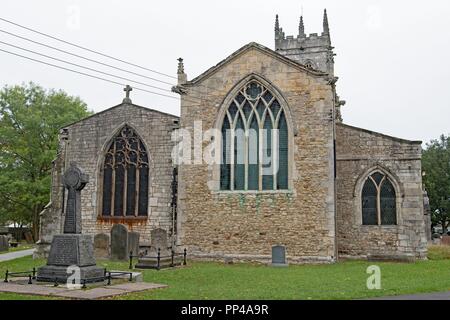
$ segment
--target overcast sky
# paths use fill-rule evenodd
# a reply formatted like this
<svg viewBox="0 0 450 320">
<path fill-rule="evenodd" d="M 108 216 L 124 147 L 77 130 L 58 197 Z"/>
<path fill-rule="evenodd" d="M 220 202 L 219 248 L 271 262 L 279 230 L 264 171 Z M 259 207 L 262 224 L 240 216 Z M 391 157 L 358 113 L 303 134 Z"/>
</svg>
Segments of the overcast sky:
<svg viewBox="0 0 450 320">
<path fill-rule="evenodd" d="M 3 2 L 0 17 L 157 71 L 176 76 L 177 58 L 183 56 L 188 79 L 193 78 L 247 43 L 254 41 L 274 49 L 274 19 L 277 12 L 280 17 L 280 23 L 287 35 L 297 35 L 299 18 L 303 6 L 306 33 L 321 33 L 323 9 L 327 7 L 333 44 L 337 55 L 335 61 L 335 72 L 338 77 L 338 93 L 347 103 L 343 110 L 344 122 L 349 124 L 408 139 L 428 141 L 450 131 L 450 2 L 445 0 L 415 1 L 351 1 L 340 0 L 320 1 L 314 0 L 264 1 L 260 0 L 194 1 L 81 0 L 49 1 L 16 0 Z M 124 94 L 120 86 L 45 66 L 0 52 L 0 86 L 33 81 L 47 88 L 59 88 L 84 100 L 92 111 L 100 111 L 120 103 Z M 177 80 L 132 67 L 70 47 L 0 21 L 0 29 L 17 34 L 148 76 L 172 83 Z M 171 86 L 106 68 L 0 33 L 0 40 L 63 59 L 168 89 Z M 179 115 L 179 101 L 135 91 L 131 95 L 133 103 Z M 57 64 L 62 64 L 0 44 L 0 48 Z"/>
</svg>

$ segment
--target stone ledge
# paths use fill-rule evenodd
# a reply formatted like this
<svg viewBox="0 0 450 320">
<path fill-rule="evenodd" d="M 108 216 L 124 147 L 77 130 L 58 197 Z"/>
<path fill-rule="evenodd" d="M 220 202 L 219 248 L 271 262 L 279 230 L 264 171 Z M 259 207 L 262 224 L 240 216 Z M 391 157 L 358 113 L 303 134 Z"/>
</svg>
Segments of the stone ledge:
<svg viewBox="0 0 450 320">
<path fill-rule="evenodd" d="M 230 263 L 231 261 L 242 262 L 255 262 L 260 263 L 267 264 L 271 263 L 272 259 L 271 255 L 261 255 L 239 254 L 212 253 L 194 252 L 189 254 L 188 258 L 195 260 L 204 261 L 218 261 Z M 334 257 L 322 256 L 289 256 L 288 254 L 287 259 L 288 264 L 330 264 L 336 262 L 336 260 Z"/>
</svg>

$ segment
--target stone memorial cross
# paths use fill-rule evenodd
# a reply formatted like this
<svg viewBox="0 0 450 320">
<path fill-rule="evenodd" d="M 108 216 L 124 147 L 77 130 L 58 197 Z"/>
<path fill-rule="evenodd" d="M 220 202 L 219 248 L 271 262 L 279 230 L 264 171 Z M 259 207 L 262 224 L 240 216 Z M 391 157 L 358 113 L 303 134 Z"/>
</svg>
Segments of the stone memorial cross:
<svg viewBox="0 0 450 320">
<path fill-rule="evenodd" d="M 71 163 L 69 169 L 65 173 L 63 177 L 63 181 L 64 185 L 68 190 L 68 196 L 67 200 L 65 217 L 64 228 L 64 234 L 81 234 L 81 191 L 85 186 L 88 182 L 89 178 L 75 163 Z"/>
</svg>

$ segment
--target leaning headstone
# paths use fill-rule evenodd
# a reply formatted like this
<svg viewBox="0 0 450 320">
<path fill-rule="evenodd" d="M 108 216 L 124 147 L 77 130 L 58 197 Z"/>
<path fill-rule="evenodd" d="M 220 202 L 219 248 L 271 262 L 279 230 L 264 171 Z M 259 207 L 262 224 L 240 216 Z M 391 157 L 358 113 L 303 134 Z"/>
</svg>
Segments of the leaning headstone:
<svg viewBox="0 0 450 320">
<path fill-rule="evenodd" d="M 172 248 L 168 246 L 168 241 L 167 232 L 163 229 L 158 228 L 151 231 L 151 244 L 150 249 L 146 255 L 139 258 L 138 263 L 136 266 L 137 268 L 148 269 L 158 269 L 165 268 L 182 264 L 183 259 L 182 255 L 174 255 L 172 261 Z M 158 257 L 158 252 L 159 254 L 159 260 Z"/>
<path fill-rule="evenodd" d="M 109 235 L 104 233 L 99 233 L 101 234 L 96 234 L 94 237 L 94 255 L 96 259 L 105 259 L 109 258 L 110 237 Z"/>
<path fill-rule="evenodd" d="M 52 282 L 56 281 L 60 283 L 67 282 L 68 278 L 75 272 L 81 282 L 89 281 L 94 282 L 104 280 L 104 269 L 96 266 L 96 262 L 94 257 L 93 236 L 91 235 L 81 234 L 81 191 L 88 182 L 88 175 L 84 173 L 82 169 L 71 163 L 70 167 L 65 173 L 63 177 L 63 182 L 68 192 L 64 225 L 64 234 L 54 235 L 52 242 L 47 265 L 38 269 L 37 276 L 38 281 Z M 78 267 L 78 271 L 74 271 L 74 267 Z"/>
<path fill-rule="evenodd" d="M 139 242 L 140 234 L 137 232 L 129 232 L 128 235 L 128 253 L 132 253 L 133 256 L 138 256 L 139 254 Z"/>
<path fill-rule="evenodd" d="M 8 237 L 5 235 L 0 235 L 0 252 L 8 251 L 9 250 L 9 246 Z"/>
<path fill-rule="evenodd" d="M 272 261 L 271 265 L 277 267 L 284 267 L 288 266 L 286 259 L 286 250 L 285 246 L 281 245 L 276 245 L 272 247 Z"/>
<path fill-rule="evenodd" d="M 126 226 L 122 224 L 117 224 L 112 227 L 111 232 L 111 258 L 114 260 L 129 260 L 128 243 L 128 231 Z"/>
</svg>

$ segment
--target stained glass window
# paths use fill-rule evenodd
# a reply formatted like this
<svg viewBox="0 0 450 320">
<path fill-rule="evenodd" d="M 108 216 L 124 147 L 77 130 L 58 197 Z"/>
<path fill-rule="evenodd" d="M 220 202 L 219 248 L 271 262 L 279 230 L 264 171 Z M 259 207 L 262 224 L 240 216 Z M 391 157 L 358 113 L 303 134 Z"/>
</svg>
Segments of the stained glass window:
<svg viewBox="0 0 450 320">
<path fill-rule="evenodd" d="M 220 173 L 220 190 L 283 190 L 288 189 L 288 144 L 289 138 L 286 114 L 274 94 L 258 81 L 252 80 L 241 88 L 230 104 L 225 114 L 222 126 L 222 147 Z"/>
<path fill-rule="evenodd" d="M 362 192 L 362 219 L 363 225 L 394 225 L 397 223 L 396 204 L 396 193 L 393 185 L 389 178 L 380 172 L 376 172 L 368 177 L 364 184 Z"/>
<path fill-rule="evenodd" d="M 286 119 L 283 112 L 279 119 L 278 127 L 279 129 L 279 165 L 277 179 L 277 189 L 288 189 L 288 178 L 287 180 L 288 174 L 288 129 Z"/>
<path fill-rule="evenodd" d="M 364 185 L 362 193 L 362 199 L 363 225 L 378 225 L 377 210 L 377 187 L 371 179 L 367 179 Z"/>
<path fill-rule="evenodd" d="M 144 145 L 133 129 L 125 125 L 111 142 L 105 157 L 103 169 L 102 217 L 114 216 L 116 217 L 131 216 L 146 216 L 148 211 L 148 199 L 149 171 L 148 156 Z"/>
<path fill-rule="evenodd" d="M 389 180 L 385 180 L 381 187 L 380 193 L 381 225 L 394 225 L 397 223 L 396 214 L 396 196 L 394 188 L 392 184 Z"/>
</svg>

